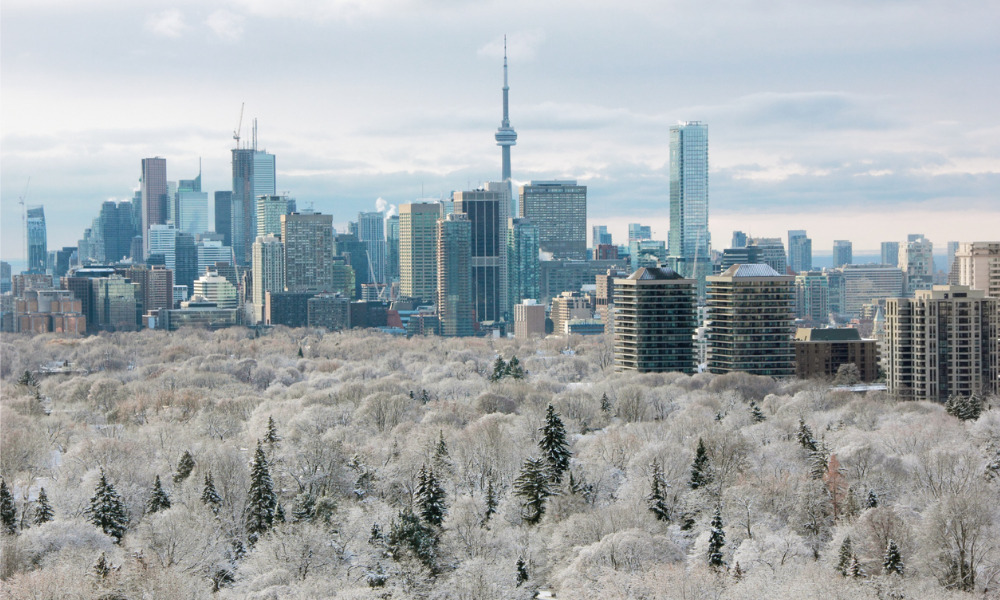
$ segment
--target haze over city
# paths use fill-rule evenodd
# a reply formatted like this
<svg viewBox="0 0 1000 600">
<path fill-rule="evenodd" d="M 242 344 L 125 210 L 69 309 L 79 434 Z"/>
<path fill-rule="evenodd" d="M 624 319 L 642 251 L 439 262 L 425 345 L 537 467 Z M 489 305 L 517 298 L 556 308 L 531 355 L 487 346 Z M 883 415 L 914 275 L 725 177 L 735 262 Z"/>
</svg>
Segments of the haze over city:
<svg viewBox="0 0 1000 600">
<path fill-rule="evenodd" d="M 29 176 L 26 203 L 46 206 L 50 248 L 74 245 L 105 199 L 128 199 L 137 185 L 141 157 L 165 156 L 170 180 L 195 177 L 201 158 L 205 191 L 230 189 L 232 136 L 244 101 L 243 136 L 257 117 L 260 146 L 277 156 L 277 185 L 304 206 L 331 214 L 338 229 L 382 198 L 388 205 L 441 196 L 499 178 L 499 151 L 492 138 L 499 121 L 503 34 L 507 33 L 511 70 L 511 122 L 520 135 L 512 157 L 514 185 L 534 179 L 572 178 L 589 187 L 588 223 L 606 224 L 619 241 L 628 222 L 652 224 L 655 238 L 665 239 L 668 226 L 667 131 L 677 121 L 700 120 L 711 126 L 710 226 L 713 248 L 724 249 L 734 228 L 764 236 L 783 236 L 787 229 L 808 229 L 818 255 L 836 239 L 851 239 L 858 252 L 877 249 L 879 243 L 920 231 L 936 242 L 994 238 L 1000 218 L 1000 118 L 995 100 L 1000 89 L 1000 7 L 978 3 L 848 3 L 826 6 L 778 3 L 715 6 L 710 13 L 696 2 L 617 4 L 612 14 L 603 3 L 437 3 L 431 2 L 173 3 L 170 8 L 121 2 L 5 2 L 2 23 L 2 256 L 21 258 L 20 205 Z"/>
</svg>

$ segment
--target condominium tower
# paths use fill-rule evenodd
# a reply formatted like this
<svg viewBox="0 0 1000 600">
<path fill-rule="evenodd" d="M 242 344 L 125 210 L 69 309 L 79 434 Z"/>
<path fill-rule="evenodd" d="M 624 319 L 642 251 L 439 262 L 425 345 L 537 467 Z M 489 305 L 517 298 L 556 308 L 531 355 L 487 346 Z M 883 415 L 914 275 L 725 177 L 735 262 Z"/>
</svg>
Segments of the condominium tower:
<svg viewBox="0 0 1000 600">
<path fill-rule="evenodd" d="M 285 269 L 285 287 L 288 292 L 333 291 L 333 237 L 332 216 L 318 213 L 307 214 L 293 213 L 281 216 L 282 229 L 281 238 L 284 245 Z"/>
<path fill-rule="evenodd" d="M 399 253 L 400 275 L 400 294 L 405 297 L 417 298 L 426 303 L 433 303 L 437 296 L 437 243 L 436 239 L 437 221 L 441 216 L 441 205 L 437 203 L 412 203 L 401 205 L 399 209 Z"/>
<path fill-rule="evenodd" d="M 633 370 L 641 372 L 661 372 L 674 371 L 692 374 L 695 370 L 694 335 L 697 323 L 695 280 L 684 278 L 670 269 L 658 268 L 640 268 L 628 277 L 614 279 L 614 358 L 616 370 Z"/>
<path fill-rule="evenodd" d="M 669 171 L 670 225 L 668 237 L 668 255 L 681 259 L 683 267 L 682 274 L 690 276 L 698 275 L 693 270 L 696 264 L 710 265 L 710 236 L 708 226 L 709 201 L 708 162 L 708 125 L 695 121 L 672 126 L 669 133 L 670 147 Z"/>
</svg>

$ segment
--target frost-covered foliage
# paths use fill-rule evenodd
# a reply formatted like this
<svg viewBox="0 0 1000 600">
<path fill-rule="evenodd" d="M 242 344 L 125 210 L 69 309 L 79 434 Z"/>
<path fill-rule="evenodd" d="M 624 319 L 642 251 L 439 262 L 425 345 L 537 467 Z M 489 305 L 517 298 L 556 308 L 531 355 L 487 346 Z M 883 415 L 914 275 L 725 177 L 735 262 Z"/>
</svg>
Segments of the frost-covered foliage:
<svg viewBox="0 0 1000 600">
<path fill-rule="evenodd" d="M 0 343 L 0 481 L 4 489 L 0 590 L 9 598 L 120 597 L 185 598 L 436 598 L 529 599 L 541 588 L 572 598 L 964 598 L 1000 590 L 1000 412 L 996 398 L 954 399 L 949 406 L 895 402 L 881 393 L 855 394 L 810 381 L 778 381 L 744 374 L 706 375 L 613 373 L 606 365 L 606 343 L 595 338 L 572 340 L 573 354 L 564 353 L 565 340 L 401 339 L 363 330 L 338 333 L 278 328 L 258 337 L 250 330 L 143 332 L 79 338 L 8 335 Z M 37 375 L 39 364 L 66 361 L 86 375 Z"/>
</svg>

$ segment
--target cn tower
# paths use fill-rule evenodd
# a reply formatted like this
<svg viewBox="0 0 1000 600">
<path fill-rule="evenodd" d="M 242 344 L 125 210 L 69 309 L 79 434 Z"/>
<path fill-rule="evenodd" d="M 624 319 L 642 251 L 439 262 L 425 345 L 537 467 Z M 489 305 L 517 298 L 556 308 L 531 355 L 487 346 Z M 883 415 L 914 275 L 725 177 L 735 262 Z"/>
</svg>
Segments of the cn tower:
<svg viewBox="0 0 1000 600">
<path fill-rule="evenodd" d="M 496 142 L 502 149 L 502 181 L 507 187 L 512 209 L 509 214 L 513 217 L 517 215 L 516 202 L 513 197 L 511 179 L 510 147 L 516 144 L 517 132 L 510 126 L 509 113 L 509 91 L 507 69 L 506 35 L 504 41 L 504 56 L 503 115 L 502 122 L 495 135 Z"/>
</svg>

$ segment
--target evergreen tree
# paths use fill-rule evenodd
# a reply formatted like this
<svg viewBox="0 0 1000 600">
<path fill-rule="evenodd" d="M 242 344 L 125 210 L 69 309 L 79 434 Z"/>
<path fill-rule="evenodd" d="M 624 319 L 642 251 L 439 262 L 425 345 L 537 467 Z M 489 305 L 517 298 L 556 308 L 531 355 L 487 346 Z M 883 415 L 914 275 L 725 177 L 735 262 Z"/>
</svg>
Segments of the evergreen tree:
<svg viewBox="0 0 1000 600">
<path fill-rule="evenodd" d="M 298 358 L 303 358 L 304 356 L 303 351 L 301 345 L 300 347 L 299 345 L 297 354 Z"/>
<path fill-rule="evenodd" d="M 407 508 L 399 513 L 399 517 L 391 522 L 389 533 L 385 536 L 386 547 L 393 559 L 398 561 L 404 557 L 408 551 L 433 573 L 436 573 L 437 548 L 439 541 L 436 530 L 422 522 L 420 518 Z"/>
<path fill-rule="evenodd" d="M 951 395 L 946 402 L 946 411 L 953 416 L 964 421 L 969 420 L 974 421 L 979 419 L 984 407 L 984 401 L 978 394 L 973 394 L 967 397 L 965 396 Z"/>
<path fill-rule="evenodd" d="M 828 452 L 822 444 L 818 444 L 816 450 L 809 453 L 810 472 L 812 479 L 821 480 L 827 474 L 829 457 Z"/>
<path fill-rule="evenodd" d="M 262 443 L 258 441 L 250 476 L 251 481 L 248 493 L 245 517 L 246 532 L 251 545 L 255 544 L 261 535 L 271 528 L 275 520 L 275 513 L 278 505 L 266 457 L 262 447 Z"/>
<path fill-rule="evenodd" d="M 851 538 L 848 535 L 844 540 L 840 548 L 838 555 L 838 561 L 835 569 L 842 575 L 847 576 L 852 561 L 853 551 Z"/>
<path fill-rule="evenodd" d="M 734 580 L 738 582 L 742 580 L 744 576 L 744 573 L 738 561 L 736 563 L 733 570 L 733 574 Z"/>
<path fill-rule="evenodd" d="M 655 516 L 659 520 L 670 522 L 670 510 L 666 500 L 666 490 L 669 486 L 665 480 L 662 469 L 658 461 L 655 458 L 651 467 L 652 472 L 650 485 L 651 491 L 647 498 L 647 505 L 649 509 Z"/>
<path fill-rule="evenodd" d="M 16 533 L 17 518 L 16 515 L 16 506 L 13 495 L 7 486 L 4 479 L 0 479 L 0 526 L 2 526 L 2 531 L 12 535 Z"/>
<path fill-rule="evenodd" d="M 500 381 L 507 373 L 507 363 L 499 355 L 494 363 L 493 370 L 488 379 L 492 382 Z"/>
<path fill-rule="evenodd" d="M 522 379 L 525 377 L 525 372 L 517 357 L 513 356 L 507 365 L 506 370 L 506 375 L 510 376 L 513 380 Z"/>
<path fill-rule="evenodd" d="M 755 401 L 751 400 L 750 403 L 750 407 L 752 419 L 754 423 L 759 423 L 765 421 L 766 417 L 762 411 L 759 406 Z"/>
<path fill-rule="evenodd" d="M 93 568 L 95 574 L 98 579 L 103 580 L 107 578 L 111 574 L 112 569 L 105 552 L 102 551 Z"/>
<path fill-rule="evenodd" d="M 484 526 L 496 512 L 499 502 L 496 496 L 492 479 L 488 480 L 485 500 L 486 508 L 485 514 L 482 522 Z"/>
<path fill-rule="evenodd" d="M 163 489 L 159 475 L 156 475 L 151 496 L 146 507 L 147 513 L 153 513 L 170 508 L 171 504 L 169 497 Z"/>
<path fill-rule="evenodd" d="M 555 491 L 552 486 L 544 459 L 529 457 L 524 463 L 520 473 L 513 485 L 515 495 L 522 499 L 522 516 L 528 524 L 537 524 L 544 514 L 547 497 L 554 495 Z"/>
<path fill-rule="evenodd" d="M 33 520 L 34 524 L 39 525 L 52 520 L 54 517 L 54 511 L 47 497 L 45 489 L 41 487 L 39 494 Z"/>
<path fill-rule="evenodd" d="M 692 465 L 691 474 L 689 485 L 691 489 L 698 489 L 709 485 L 713 479 L 708 455 L 702 439 L 700 437 L 696 451 L 696 455 Z"/>
<path fill-rule="evenodd" d="M 304 521 L 311 521 L 314 517 L 316 513 L 315 507 L 316 503 L 315 497 L 310 492 L 303 492 L 297 496 L 293 504 L 292 513 L 293 520 L 297 522 Z"/>
<path fill-rule="evenodd" d="M 814 452 L 818 450 L 817 444 L 814 438 L 813 433 L 804 421 L 804 419 L 800 418 L 799 427 L 797 438 L 801 446 L 810 452 Z"/>
<path fill-rule="evenodd" d="M 547 408 L 545 425 L 540 429 L 542 436 L 538 444 L 548 464 L 552 483 L 560 483 L 563 473 L 568 469 L 571 454 L 567 445 L 565 428 L 558 414 L 554 412 L 554 407 L 550 404 Z"/>
<path fill-rule="evenodd" d="M 266 434 L 265 433 L 264 441 L 267 445 L 272 446 L 276 445 L 281 439 L 277 431 L 276 425 L 273 419 L 273 417 L 269 416 Z"/>
<path fill-rule="evenodd" d="M 18 380 L 18 384 L 24 386 L 33 388 L 38 386 L 38 382 L 34 376 L 29 370 L 25 370 L 19 378 Z"/>
<path fill-rule="evenodd" d="M 100 528 L 105 534 L 114 539 L 115 543 L 120 543 L 127 530 L 129 520 L 124 503 L 112 484 L 109 482 L 102 467 L 100 477 L 94 496 L 90 499 L 90 506 L 86 512 L 91 523 Z"/>
<path fill-rule="evenodd" d="M 451 468 L 451 462 L 447 444 L 442 431 L 439 431 L 439 438 L 434 448 L 434 466 L 441 472 L 448 472 Z"/>
<path fill-rule="evenodd" d="M 178 484 L 181 483 L 189 477 L 195 466 L 195 462 L 190 452 L 186 450 L 178 461 L 177 469 L 173 477 L 173 481 Z"/>
<path fill-rule="evenodd" d="M 723 559 L 722 549 L 725 544 L 725 536 L 721 514 L 721 508 L 717 506 L 711 524 L 711 532 L 709 540 L 708 555 L 708 562 L 710 566 L 717 569 L 725 566 Z"/>
<path fill-rule="evenodd" d="M 899 549 L 894 540 L 890 539 L 888 542 L 883 563 L 883 573 L 888 574 L 896 573 L 902 577 L 904 573 L 904 567 L 902 557 Z"/>
<path fill-rule="evenodd" d="M 602 394 L 601 403 L 600 407 L 602 412 L 609 415 L 612 409 L 612 405 L 608 397 L 606 392 Z"/>
<path fill-rule="evenodd" d="M 438 481 L 433 470 L 421 466 L 416 493 L 416 499 L 420 515 L 429 525 L 440 526 L 447 512 L 447 508 L 445 500 L 445 491 Z"/>
<path fill-rule="evenodd" d="M 529 578 L 529 574 L 525 563 L 523 558 L 519 557 L 516 563 L 516 586 L 519 587 L 526 582 Z"/>
<path fill-rule="evenodd" d="M 861 578 L 865 576 L 865 573 L 856 555 L 857 554 L 852 554 L 850 564 L 847 571 L 847 575 L 852 578 Z"/>
<path fill-rule="evenodd" d="M 214 512 L 218 512 L 218 508 L 221 503 L 221 498 L 216 490 L 210 470 L 205 476 L 203 491 L 200 498 L 203 503 L 210 506 Z"/>
<path fill-rule="evenodd" d="M 373 546 L 377 546 L 383 543 L 384 539 L 382 531 L 380 526 L 378 522 L 374 522 L 372 526 L 368 543 Z"/>
<path fill-rule="evenodd" d="M 866 504 L 866 508 L 877 508 L 879 505 L 879 498 L 876 492 L 871 488 L 868 493 Z"/>
</svg>

